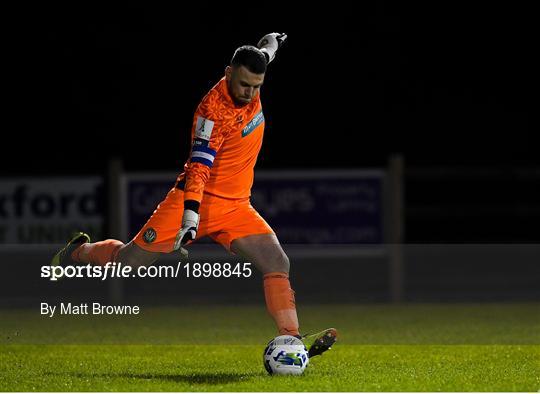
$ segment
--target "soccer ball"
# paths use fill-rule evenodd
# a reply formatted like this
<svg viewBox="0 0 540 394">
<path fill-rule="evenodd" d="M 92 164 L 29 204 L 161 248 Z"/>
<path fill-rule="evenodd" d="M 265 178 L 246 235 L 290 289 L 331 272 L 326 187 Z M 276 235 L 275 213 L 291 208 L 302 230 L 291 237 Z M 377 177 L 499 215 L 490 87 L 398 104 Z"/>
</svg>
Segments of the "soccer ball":
<svg viewBox="0 0 540 394">
<path fill-rule="evenodd" d="M 308 351 L 302 341 L 294 336 L 286 335 L 282 335 L 271 340 L 266 347 L 263 354 L 263 361 L 265 368 L 270 375 L 298 375 L 302 374 L 309 363 Z"/>
</svg>

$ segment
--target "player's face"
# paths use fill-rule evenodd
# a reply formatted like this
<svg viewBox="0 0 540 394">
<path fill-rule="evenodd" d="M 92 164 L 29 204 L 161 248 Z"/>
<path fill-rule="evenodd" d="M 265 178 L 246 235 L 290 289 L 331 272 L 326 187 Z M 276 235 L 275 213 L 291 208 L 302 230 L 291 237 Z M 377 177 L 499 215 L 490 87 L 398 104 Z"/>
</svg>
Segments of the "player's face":
<svg viewBox="0 0 540 394">
<path fill-rule="evenodd" d="M 258 94 L 263 83 L 265 74 L 256 74 L 251 72 L 243 66 L 233 67 L 226 67 L 226 78 L 228 85 L 229 93 L 237 105 L 243 106 L 249 104 L 253 99 Z"/>
</svg>

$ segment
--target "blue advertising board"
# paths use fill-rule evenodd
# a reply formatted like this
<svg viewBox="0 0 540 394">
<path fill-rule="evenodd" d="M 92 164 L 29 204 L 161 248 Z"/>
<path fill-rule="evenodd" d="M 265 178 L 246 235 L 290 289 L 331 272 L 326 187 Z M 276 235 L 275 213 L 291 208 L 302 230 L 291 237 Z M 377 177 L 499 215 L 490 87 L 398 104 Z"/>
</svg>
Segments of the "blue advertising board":
<svg viewBox="0 0 540 394">
<path fill-rule="evenodd" d="M 348 170 L 343 171 L 333 170 L 331 171 L 309 171 L 257 172 L 252 192 L 251 203 L 273 228 L 283 244 L 383 244 L 383 190 L 384 172 L 377 170 L 354 171 Z M 126 227 L 129 238 L 133 237 L 145 223 L 154 210 L 173 185 L 175 180 L 176 174 L 128 174 L 126 178 Z"/>
</svg>

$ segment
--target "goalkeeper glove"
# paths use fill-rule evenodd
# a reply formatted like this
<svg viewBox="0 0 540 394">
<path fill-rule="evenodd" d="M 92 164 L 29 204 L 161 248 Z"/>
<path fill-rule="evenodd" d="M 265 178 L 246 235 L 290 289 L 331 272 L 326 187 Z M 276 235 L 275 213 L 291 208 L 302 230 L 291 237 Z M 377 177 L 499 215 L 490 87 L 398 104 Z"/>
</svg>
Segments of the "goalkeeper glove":
<svg viewBox="0 0 540 394">
<path fill-rule="evenodd" d="M 287 38 L 287 35 L 284 33 L 270 33 L 261 38 L 262 39 L 258 42 L 257 46 L 265 55 L 267 60 L 267 64 L 271 62 L 275 57 L 276 52 Z"/>
<path fill-rule="evenodd" d="M 174 245 L 174 250 L 178 250 L 189 241 L 195 239 L 198 227 L 199 221 L 199 215 L 196 211 L 191 209 L 185 208 L 183 214 L 182 225 L 179 231 L 178 231 Z"/>
</svg>

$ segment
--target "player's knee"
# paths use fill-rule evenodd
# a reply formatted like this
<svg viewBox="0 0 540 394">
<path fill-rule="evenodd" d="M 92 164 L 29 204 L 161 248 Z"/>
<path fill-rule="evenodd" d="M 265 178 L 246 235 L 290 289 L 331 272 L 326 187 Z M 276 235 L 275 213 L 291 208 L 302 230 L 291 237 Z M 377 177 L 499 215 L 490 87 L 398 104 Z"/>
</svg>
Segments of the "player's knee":
<svg viewBox="0 0 540 394">
<path fill-rule="evenodd" d="M 117 256 L 117 262 L 133 267 L 148 266 L 155 262 L 157 258 L 157 254 L 153 253 L 145 252 L 141 250 L 137 247 L 130 243 L 120 250 Z"/>
<path fill-rule="evenodd" d="M 272 267 L 271 271 L 274 272 L 284 272 L 289 273 L 290 267 L 290 262 L 288 256 L 284 253 L 282 252 L 277 255 L 272 263 Z"/>
<path fill-rule="evenodd" d="M 124 265 L 130 266 L 136 268 L 143 265 L 148 265 L 133 256 L 127 255 L 125 255 L 127 256 L 119 257 L 118 261 L 122 263 Z"/>
<path fill-rule="evenodd" d="M 290 261 L 287 255 L 285 254 L 283 254 L 283 265 L 285 270 L 287 271 L 284 271 L 288 273 L 290 269 Z"/>
</svg>

